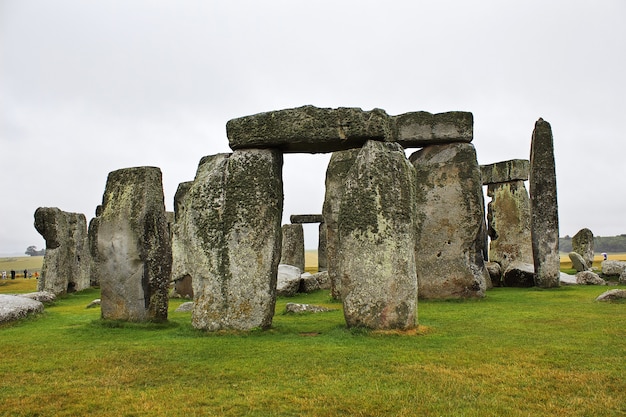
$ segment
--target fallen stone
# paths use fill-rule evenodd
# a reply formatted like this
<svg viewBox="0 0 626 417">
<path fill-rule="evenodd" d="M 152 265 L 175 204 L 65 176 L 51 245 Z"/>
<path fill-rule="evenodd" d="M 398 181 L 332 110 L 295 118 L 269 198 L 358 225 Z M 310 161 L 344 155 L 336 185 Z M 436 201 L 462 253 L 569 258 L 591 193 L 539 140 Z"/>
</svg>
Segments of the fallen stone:
<svg viewBox="0 0 626 417">
<path fill-rule="evenodd" d="M 568 255 L 572 263 L 572 267 L 578 272 L 586 271 L 589 270 L 587 264 L 583 258 L 579 253 L 574 252 L 570 252 Z"/>
<path fill-rule="evenodd" d="M 12 295 L 0 294 L 0 323 L 5 323 L 24 318 L 32 314 L 43 312 L 45 306 L 41 302 L 29 298 Z"/>
<path fill-rule="evenodd" d="M 41 302 L 45 304 L 49 304 L 53 303 L 56 299 L 56 295 L 54 293 L 46 291 L 39 291 L 37 292 L 28 293 L 22 294 L 17 294 L 17 296 L 28 298 L 37 301 Z"/>
<path fill-rule="evenodd" d="M 502 280 L 505 287 L 531 287 L 535 285 L 534 274 L 535 276 L 534 267 L 532 264 L 515 261 L 511 262 L 503 274 L 503 278 Z"/>
<path fill-rule="evenodd" d="M 551 127 L 549 123 L 540 118 L 536 123 L 532 136 L 531 147 L 529 184 L 530 188 L 531 218 L 531 230 L 533 254 L 535 273 L 535 285 L 542 288 L 559 287 L 560 269 L 559 240 L 559 230 L 556 175 L 554 156 L 554 148 Z"/>
<path fill-rule="evenodd" d="M 596 298 L 596 301 L 613 301 L 617 300 L 626 299 L 626 290 L 622 289 L 613 289 L 605 292 Z"/>
<path fill-rule="evenodd" d="M 301 270 L 297 267 L 291 265 L 279 264 L 278 266 L 276 294 L 279 296 L 290 297 L 296 295 L 300 287 L 301 274 Z"/>
<path fill-rule="evenodd" d="M 581 271 L 576 274 L 576 283 L 580 285 L 606 285 L 606 281 L 598 276 L 598 274 L 588 270 L 584 270 L 586 271 Z"/>
<path fill-rule="evenodd" d="M 304 231 L 302 224 L 284 224 L 281 229 L 282 231 L 282 243 L 280 264 L 294 265 L 304 272 L 305 262 Z"/>
<path fill-rule="evenodd" d="M 497 287 L 501 287 L 502 271 L 501 265 L 496 262 L 490 262 L 485 262 L 485 268 L 486 268 L 491 280 L 492 286 Z"/>
<path fill-rule="evenodd" d="M 319 223 L 323 223 L 324 219 L 322 214 L 303 214 L 299 215 L 290 215 L 290 222 L 293 224 L 298 224 Z"/>
<path fill-rule="evenodd" d="M 624 269 L 620 275 L 619 278 L 619 283 L 622 284 L 626 285 L 626 269 Z"/>
<path fill-rule="evenodd" d="M 312 275 L 318 283 L 320 289 L 330 289 L 331 285 L 330 286 L 330 281 L 328 271 L 321 271 Z"/>
<path fill-rule="evenodd" d="M 412 154 L 410 160 L 416 169 L 417 185 L 417 220 L 416 263 L 418 281 L 419 297 L 425 299 L 468 298 L 483 298 L 490 279 L 484 265 L 484 257 L 487 251 L 483 190 L 479 167 L 473 145 L 468 143 L 453 143 L 455 144 L 429 146 Z"/>
<path fill-rule="evenodd" d="M 194 302 L 190 301 L 189 302 L 185 302 L 179 305 L 179 307 L 175 309 L 175 312 L 189 312 L 193 311 L 194 306 Z"/>
<path fill-rule="evenodd" d="M 502 183 L 518 181 L 526 181 L 529 177 L 529 160 L 515 159 L 487 165 L 480 165 L 481 175 L 483 185 L 486 185 Z"/>
<path fill-rule="evenodd" d="M 594 258 L 594 238 L 593 234 L 590 229 L 584 228 L 576 233 L 572 238 L 572 248 L 573 252 L 580 254 L 584 260 L 588 269 L 590 269 L 592 266 Z"/>
<path fill-rule="evenodd" d="M 316 291 L 320 289 L 320 285 L 315 276 L 311 274 L 302 274 L 301 277 L 299 289 L 299 292 L 306 293 L 310 293 Z"/>
<path fill-rule="evenodd" d="M 331 311 L 335 311 L 337 309 L 331 309 L 326 307 L 314 305 L 306 304 L 291 303 L 287 303 L 285 309 L 285 313 L 318 313 Z"/>
<path fill-rule="evenodd" d="M 101 305 L 101 299 L 95 299 L 89 303 L 86 307 L 87 309 L 92 308 L 93 308 L 97 307 Z"/>
<path fill-rule="evenodd" d="M 626 261 L 610 260 L 606 260 L 601 263 L 602 274 L 606 276 L 620 276 L 626 269 Z"/>
<path fill-rule="evenodd" d="M 576 277 L 575 275 L 570 275 L 566 273 L 562 272 L 560 272 L 560 284 L 563 285 L 575 285 L 577 284 Z"/>
</svg>

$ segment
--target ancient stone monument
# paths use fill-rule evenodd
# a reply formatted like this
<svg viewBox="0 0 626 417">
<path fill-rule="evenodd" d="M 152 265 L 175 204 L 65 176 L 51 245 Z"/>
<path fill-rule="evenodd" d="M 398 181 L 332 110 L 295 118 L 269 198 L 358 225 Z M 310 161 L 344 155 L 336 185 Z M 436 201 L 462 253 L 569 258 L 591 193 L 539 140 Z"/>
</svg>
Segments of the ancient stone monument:
<svg viewBox="0 0 626 417">
<path fill-rule="evenodd" d="M 206 330 L 267 328 L 271 325 L 275 306 L 277 272 L 281 249 L 281 223 L 283 201 L 282 170 L 282 154 L 276 150 L 264 149 L 236 150 L 231 154 L 221 154 L 202 158 L 195 179 L 187 191 L 180 193 L 174 228 L 174 278 L 188 273 L 193 280 L 195 305 L 192 315 L 193 327 Z"/>
<path fill-rule="evenodd" d="M 305 263 L 304 232 L 302 224 L 284 224 L 282 227 L 282 251 L 280 263 L 294 266 L 300 269 L 304 273 Z"/>
<path fill-rule="evenodd" d="M 549 123 L 540 118 L 536 123 L 532 136 L 531 146 L 529 183 L 531 208 L 531 232 L 536 286 L 544 288 L 558 287 L 560 274 L 559 237 L 558 210 L 553 140 L 551 128 Z"/>
<path fill-rule="evenodd" d="M 594 236 L 591 230 L 587 228 L 583 228 L 574 235 L 572 239 L 572 250 L 582 256 L 586 264 L 587 268 L 591 268 L 593 263 L 594 257 Z"/>
<path fill-rule="evenodd" d="M 529 170 L 529 161 L 517 159 L 481 166 L 482 184 L 487 186 L 487 195 L 492 199 L 487 206 L 487 230 L 490 238 L 489 253 L 489 260 L 500 264 L 504 272 L 511 261 L 519 261 L 532 264 L 533 260 L 530 223 L 530 205 L 529 196 L 523 181 L 528 180 Z M 499 280 L 493 282 L 494 286 L 499 285 Z"/>
<path fill-rule="evenodd" d="M 168 287 L 171 271 L 172 258 L 168 226 L 166 222 L 161 172 L 157 167 L 137 167 L 114 171 L 109 174 L 103 198 L 102 209 L 98 218 L 97 237 L 98 266 L 101 271 L 100 277 L 102 318 L 140 322 L 145 321 L 162 321 L 167 319 L 168 297 Z"/>
<path fill-rule="evenodd" d="M 407 329 L 416 326 L 417 302 L 417 280 L 415 262 L 416 223 L 415 170 L 406 158 L 403 148 L 399 144 L 369 140 L 359 152 L 353 165 L 346 175 L 345 187 L 340 203 L 338 229 L 339 235 L 338 252 L 341 275 L 341 294 L 346 322 L 351 327 L 357 326 L 378 329 Z"/>
<path fill-rule="evenodd" d="M 463 298 L 484 297 L 490 278 L 484 266 L 484 256 L 486 252 L 485 239 L 484 205 L 481 175 L 474 148 L 470 143 L 451 143 L 451 144 L 427 146 L 411 155 L 410 159 L 417 171 L 417 202 L 418 218 L 416 261 L 420 298 Z"/>
<path fill-rule="evenodd" d="M 290 220 L 292 224 L 302 224 L 319 223 L 318 248 L 318 271 L 327 271 L 327 263 L 326 248 L 327 244 L 326 231 L 326 227 L 323 216 L 322 214 L 303 214 L 301 215 L 291 215 Z"/>
<path fill-rule="evenodd" d="M 47 291 L 58 295 L 86 289 L 90 287 L 90 270 L 91 260 L 89 250 L 86 219 L 84 214 L 66 212 L 54 207 L 39 207 L 34 214 L 34 227 L 44 238 L 46 242 L 46 250 L 41 277 L 38 283 L 38 291 Z"/>
</svg>

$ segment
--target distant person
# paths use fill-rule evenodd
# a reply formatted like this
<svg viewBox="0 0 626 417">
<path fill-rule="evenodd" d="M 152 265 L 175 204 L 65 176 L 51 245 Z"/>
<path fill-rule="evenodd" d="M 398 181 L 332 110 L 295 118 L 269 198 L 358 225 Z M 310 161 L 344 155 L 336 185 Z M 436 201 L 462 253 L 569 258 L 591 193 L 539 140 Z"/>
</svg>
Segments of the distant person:
<svg viewBox="0 0 626 417">
<path fill-rule="evenodd" d="M 39 275 L 39 274 L 36 270 L 34 274 L 35 279 L 38 279 Z"/>
<path fill-rule="evenodd" d="M 12 270 L 10 271 L 11 275 L 11 279 L 14 280 L 16 275 L 16 271 L 14 270 Z"/>
<path fill-rule="evenodd" d="M 7 279 L 7 274 L 5 270 L 3 270 L 2 273 L 2 279 L 5 280 Z"/>
<path fill-rule="evenodd" d="M 602 253 L 603 259 L 606 260 L 607 260 L 608 256 L 607 257 L 607 253 Z"/>
<path fill-rule="evenodd" d="M 24 278 L 28 278 L 28 272 L 26 268 L 24 271 Z"/>
</svg>

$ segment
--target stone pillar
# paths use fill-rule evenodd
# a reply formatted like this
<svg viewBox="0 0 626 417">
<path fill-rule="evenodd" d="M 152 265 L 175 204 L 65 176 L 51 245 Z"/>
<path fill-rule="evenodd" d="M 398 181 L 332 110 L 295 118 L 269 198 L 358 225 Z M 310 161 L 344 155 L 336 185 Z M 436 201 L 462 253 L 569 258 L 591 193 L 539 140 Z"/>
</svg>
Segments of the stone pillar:
<svg viewBox="0 0 626 417">
<path fill-rule="evenodd" d="M 192 277 L 195 303 L 192 315 L 192 324 L 195 328 L 213 331 L 223 329 L 246 330 L 271 327 L 275 304 L 277 271 L 281 252 L 281 224 L 283 200 L 282 169 L 282 153 L 272 150 L 239 150 L 231 154 L 221 154 L 203 158 L 198 169 L 194 182 L 183 201 L 186 207 L 177 221 L 175 231 L 179 236 L 179 250 L 185 252 L 187 271 Z"/>
<path fill-rule="evenodd" d="M 428 146 L 412 154 L 410 158 L 417 172 L 417 198 L 418 224 L 416 257 L 419 291 L 420 298 L 428 299 L 463 298 L 472 298 L 483 297 L 490 280 L 484 264 L 484 245 L 485 227 L 484 204 L 481 175 L 473 145 L 466 143 L 455 143 L 451 144 Z"/>
<path fill-rule="evenodd" d="M 588 269 L 592 268 L 594 257 L 594 236 L 591 230 L 587 228 L 583 228 L 576 233 L 572 238 L 572 250 L 582 256 L 585 262 Z"/>
<path fill-rule="evenodd" d="M 529 165 L 528 160 L 511 160 L 494 164 L 481 166 L 481 173 L 483 184 L 488 186 L 487 194 L 492 200 L 488 204 L 487 223 L 490 240 L 489 253 L 489 260 L 500 264 L 502 271 L 506 270 L 509 264 L 514 261 L 532 264 L 533 260 L 530 227 L 530 205 L 528 193 L 523 182 L 528 179 Z M 495 281 L 493 285 L 499 285 Z"/>
<path fill-rule="evenodd" d="M 414 327 L 417 321 L 417 279 L 415 267 L 415 171 L 407 159 L 401 146 L 396 143 L 368 141 L 358 154 L 351 169 L 346 174 L 345 190 L 341 197 L 338 227 L 339 237 L 338 248 L 339 268 L 341 279 L 341 295 L 344 306 L 344 316 L 349 327 L 365 327 L 375 329 L 406 329 Z"/>
<path fill-rule="evenodd" d="M 328 263 L 327 258 L 327 227 L 325 222 L 321 222 L 319 225 L 318 255 L 318 272 L 327 271 L 327 267 Z"/>
<path fill-rule="evenodd" d="M 333 153 L 329 162 L 326 173 L 325 186 L 325 198 L 323 208 L 323 216 L 326 226 L 326 244 L 327 268 L 331 285 L 331 296 L 336 299 L 341 299 L 341 281 L 338 262 L 338 233 L 339 211 L 341 199 L 345 188 L 345 179 L 348 172 L 354 163 L 358 154 L 361 149 L 351 149 Z"/>
<path fill-rule="evenodd" d="M 282 251 L 280 263 L 297 267 L 303 273 L 305 267 L 304 232 L 302 224 L 286 224 L 282 226 Z"/>
<path fill-rule="evenodd" d="M 167 319 L 168 299 L 168 287 L 170 278 L 172 261 L 171 246 L 165 211 L 161 170 L 155 167 L 136 167 L 114 171 L 109 174 L 103 199 L 102 209 L 97 228 L 97 250 L 100 260 L 101 309 L 102 319 L 124 320 L 137 322 L 150 321 L 163 321 Z"/>
<path fill-rule="evenodd" d="M 83 290 L 90 287 L 90 257 L 85 214 L 65 212 L 55 207 L 39 207 L 34 214 L 34 225 L 36 229 L 44 238 L 46 242 L 46 250 L 42 270 L 42 274 L 38 282 L 38 291 L 47 291 L 59 295 L 71 292 Z"/>
<path fill-rule="evenodd" d="M 558 287 L 560 278 L 559 233 L 556 177 L 552 131 L 549 123 L 540 118 L 536 123 L 532 136 L 530 160 L 530 174 L 529 179 L 531 211 L 531 223 L 532 243 L 535 272 L 535 285 L 544 288 Z"/>
</svg>

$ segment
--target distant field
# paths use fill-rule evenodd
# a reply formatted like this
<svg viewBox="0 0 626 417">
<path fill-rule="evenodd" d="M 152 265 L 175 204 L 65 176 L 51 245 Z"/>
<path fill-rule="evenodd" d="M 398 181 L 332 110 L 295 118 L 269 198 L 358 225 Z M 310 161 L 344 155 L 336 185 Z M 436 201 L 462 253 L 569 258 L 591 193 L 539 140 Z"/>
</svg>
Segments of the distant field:
<svg viewBox="0 0 626 417">
<path fill-rule="evenodd" d="M 28 270 L 29 274 L 36 272 L 41 273 L 41 269 L 43 264 L 43 256 L 23 256 L 19 257 L 0 258 L 0 271 L 6 271 L 8 276 L 10 277 L 10 271 L 15 269 L 18 277 L 23 277 L 24 269 Z"/>
<path fill-rule="evenodd" d="M 561 253 L 560 255 L 561 269 L 567 269 L 572 268 L 572 263 L 567 253 Z M 626 253 L 608 253 L 606 257 L 610 260 L 617 260 L 626 261 Z M 593 266 L 601 269 L 601 264 L 603 260 L 603 256 L 600 254 L 595 254 L 594 259 Z"/>
</svg>

